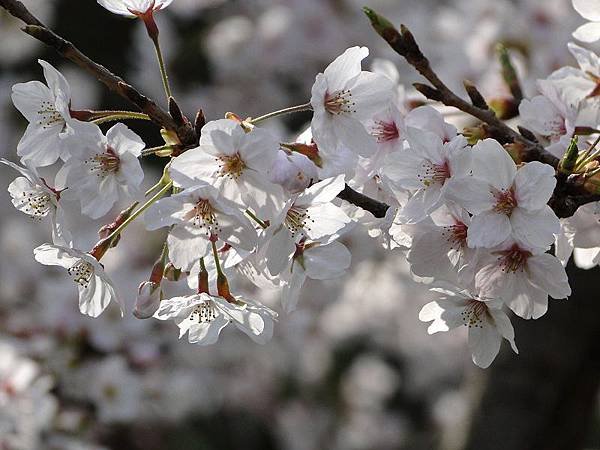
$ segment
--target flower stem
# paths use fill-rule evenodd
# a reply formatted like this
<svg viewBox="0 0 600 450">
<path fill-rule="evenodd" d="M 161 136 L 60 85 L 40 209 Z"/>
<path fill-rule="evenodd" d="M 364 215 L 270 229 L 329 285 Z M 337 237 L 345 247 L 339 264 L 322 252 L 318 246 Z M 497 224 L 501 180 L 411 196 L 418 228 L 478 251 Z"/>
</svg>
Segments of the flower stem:
<svg viewBox="0 0 600 450">
<path fill-rule="evenodd" d="M 141 156 L 144 157 L 154 155 L 163 151 L 171 151 L 175 149 L 180 146 L 175 144 L 171 144 L 169 145 L 160 146 L 146 149 L 145 148 L 142 152 Z"/>
<path fill-rule="evenodd" d="M 164 61 L 163 55 L 161 49 L 158 36 L 152 38 L 154 45 L 161 75 L 162 80 L 167 100 L 171 98 L 172 96 L 171 88 L 170 87 L 168 75 Z"/>
<path fill-rule="evenodd" d="M 212 249 L 213 255 L 214 261 L 215 259 L 215 264 L 218 276 L 224 276 L 224 274 L 221 267 L 217 248 L 215 240 L 211 240 Z"/>
<path fill-rule="evenodd" d="M 106 238 L 112 240 L 115 238 L 131 223 L 135 220 L 153 204 L 157 201 L 169 191 L 173 185 L 172 181 L 169 181 L 152 197 L 148 200 L 137 210 L 130 216 Z M 159 184 L 163 182 L 161 181 Z"/>
<path fill-rule="evenodd" d="M 268 226 L 265 222 L 260 219 L 249 209 L 248 209 L 245 211 L 248 216 L 252 219 L 260 226 L 264 229 L 268 228 Z"/>
<path fill-rule="evenodd" d="M 106 114 L 98 115 L 97 118 L 92 119 L 91 122 L 98 125 L 104 123 L 113 121 L 117 121 L 130 119 L 139 120 L 151 120 L 147 114 L 127 111 L 106 111 L 111 114 Z"/>
<path fill-rule="evenodd" d="M 309 101 L 308 103 L 291 107 L 286 108 L 263 115 L 248 121 L 249 123 L 254 125 L 272 118 L 292 113 L 308 111 L 312 111 L 312 107 Z"/>
</svg>

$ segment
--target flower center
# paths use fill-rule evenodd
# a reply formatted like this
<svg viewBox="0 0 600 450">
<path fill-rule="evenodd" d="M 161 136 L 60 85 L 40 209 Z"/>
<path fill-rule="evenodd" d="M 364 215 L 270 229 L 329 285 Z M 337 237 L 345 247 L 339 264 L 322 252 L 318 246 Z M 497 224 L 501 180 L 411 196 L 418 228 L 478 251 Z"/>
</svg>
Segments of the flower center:
<svg viewBox="0 0 600 450">
<path fill-rule="evenodd" d="M 421 172 L 417 174 L 418 179 L 424 184 L 424 186 L 428 187 L 434 184 L 439 184 L 443 185 L 447 179 L 451 176 L 449 165 L 446 160 L 443 164 L 434 164 L 429 161 L 423 163 Z"/>
<path fill-rule="evenodd" d="M 332 94 L 326 92 L 324 104 L 325 110 L 334 115 L 347 114 L 355 113 L 356 109 L 355 108 L 356 104 L 353 100 L 351 91 L 347 89 L 337 91 Z"/>
<path fill-rule="evenodd" d="M 42 101 L 39 110 L 37 111 L 38 117 L 37 125 L 41 126 L 44 129 L 48 129 L 55 126 L 59 125 L 64 126 L 65 124 L 64 118 L 62 116 L 55 108 L 53 104 L 49 101 Z"/>
<path fill-rule="evenodd" d="M 84 163 L 90 166 L 90 171 L 100 177 L 105 177 L 110 174 L 118 171 L 120 167 L 120 159 L 112 147 L 107 147 L 105 153 L 99 153 L 85 160 Z"/>
<path fill-rule="evenodd" d="M 467 246 L 467 238 L 468 226 L 458 220 L 454 225 L 444 227 L 443 235 L 446 239 L 453 247 L 458 249 Z"/>
<path fill-rule="evenodd" d="M 506 273 L 514 273 L 518 271 L 523 271 L 528 259 L 532 254 L 528 251 L 522 249 L 516 244 L 509 249 L 504 251 L 497 252 L 495 253 L 500 255 L 499 260 L 499 264 L 502 271 Z"/>
<path fill-rule="evenodd" d="M 515 208 L 517 207 L 517 202 L 513 188 L 504 191 L 500 191 L 493 193 L 496 203 L 494 207 L 494 211 L 500 214 L 504 214 L 510 216 Z"/>
<path fill-rule="evenodd" d="M 221 231 L 214 209 L 209 200 L 203 199 L 199 199 L 190 212 L 186 213 L 185 219 L 191 221 L 195 226 L 205 230 L 206 234 L 209 238 L 214 235 L 218 235 Z"/>
<path fill-rule="evenodd" d="M 388 142 L 399 138 L 399 131 L 396 125 L 392 120 L 392 122 L 376 121 L 371 133 L 376 139 L 378 143 Z"/>
<path fill-rule="evenodd" d="M 218 159 L 221 176 L 229 177 L 236 180 L 241 176 L 243 172 L 247 167 L 240 154 L 236 152 L 236 154 L 230 156 L 224 155 L 219 157 Z"/>
<path fill-rule="evenodd" d="M 215 306 L 213 301 L 205 301 L 195 306 L 190 316 L 190 319 L 199 323 L 209 323 L 215 320 L 219 314 Z"/>
<path fill-rule="evenodd" d="M 19 200 L 20 206 L 24 206 L 24 212 L 36 219 L 41 219 L 49 213 L 52 204 L 50 194 L 38 191 L 23 191 Z"/>
<path fill-rule="evenodd" d="M 565 118 L 560 117 L 550 121 L 547 125 L 552 131 L 550 137 L 551 141 L 557 140 L 561 137 L 567 133 L 566 124 Z"/>
<path fill-rule="evenodd" d="M 88 287 L 92 276 L 94 272 L 94 269 L 91 263 L 80 259 L 76 262 L 67 270 L 69 274 L 75 283 L 84 288 Z"/>
<path fill-rule="evenodd" d="M 316 222 L 311 218 L 306 209 L 293 205 L 288 211 L 284 223 L 285 225 L 294 236 L 297 232 L 302 232 L 305 230 L 310 230 L 310 223 Z"/>
<path fill-rule="evenodd" d="M 487 312 L 487 306 L 485 303 L 478 300 L 473 299 L 469 301 L 469 302 L 461 313 L 461 317 L 464 325 L 470 328 L 483 328 L 483 319 Z"/>
</svg>

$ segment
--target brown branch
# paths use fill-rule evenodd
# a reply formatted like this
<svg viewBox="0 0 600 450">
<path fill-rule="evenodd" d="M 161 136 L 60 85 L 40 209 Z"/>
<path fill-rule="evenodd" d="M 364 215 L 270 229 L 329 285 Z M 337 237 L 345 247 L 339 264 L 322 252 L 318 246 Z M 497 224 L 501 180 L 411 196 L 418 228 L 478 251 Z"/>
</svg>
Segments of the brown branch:
<svg viewBox="0 0 600 450">
<path fill-rule="evenodd" d="M 79 50 L 70 42 L 59 36 L 49 29 L 27 10 L 25 6 L 18 0 L 0 0 L 0 5 L 13 16 L 23 21 L 26 25 L 23 31 L 54 49 L 60 54 L 86 71 L 108 87 L 112 91 L 123 97 L 150 117 L 153 122 L 166 129 L 175 132 L 184 146 L 196 146 L 198 140 L 195 131 L 189 122 L 185 123 L 178 123 L 152 100 L 142 94 L 121 78 L 111 72 L 103 66 L 93 61 Z"/>
<path fill-rule="evenodd" d="M 346 185 L 343 191 L 340 192 L 337 197 L 363 209 L 370 212 L 374 217 L 379 218 L 385 217 L 386 213 L 390 206 L 358 192 Z"/>
<path fill-rule="evenodd" d="M 431 100 L 439 101 L 445 105 L 454 107 L 472 116 L 487 124 L 486 131 L 493 137 L 504 144 L 513 143 L 520 145 L 522 158 L 525 162 L 538 161 L 548 164 L 558 170 L 560 160 L 545 150 L 543 146 L 538 143 L 532 133 L 525 129 L 521 129 L 521 134 L 511 128 L 498 118 L 494 112 L 488 108 L 483 98 L 472 83 L 465 81 L 465 87 L 472 103 L 467 102 L 451 91 L 432 69 L 428 60 L 421 51 L 411 32 L 402 24 L 399 31 L 386 19 L 369 8 L 363 8 L 376 32 L 400 55 L 424 77 L 428 80 L 431 86 L 419 83 L 415 83 L 414 87 Z M 562 177 L 558 176 L 557 185 L 549 204 L 560 218 L 571 217 L 581 205 L 600 200 L 600 195 L 588 192 L 577 177 Z M 519 93 L 517 87 L 513 86 L 515 98 Z M 515 78 L 514 83 L 519 83 Z M 505 67 L 509 64 L 505 61 Z"/>
<path fill-rule="evenodd" d="M 483 108 L 479 101 L 474 102 L 477 106 L 464 100 L 449 89 L 433 70 L 428 59 L 424 56 L 410 31 L 403 24 L 399 31 L 386 19 L 369 8 L 363 8 L 373 27 L 387 43 L 425 78 L 431 83 L 430 89 L 418 89 L 426 95 L 428 91 L 433 95 L 431 99 L 439 101 L 445 105 L 454 107 L 488 124 L 490 133 L 502 143 L 508 143 L 517 142 L 523 145 L 525 149 L 524 153 L 526 161 L 540 161 L 551 165 L 556 168 L 560 160 L 547 152 L 541 145 L 526 138 L 500 120 L 492 110 Z M 469 94 L 473 95 L 475 87 L 471 85 Z"/>
</svg>

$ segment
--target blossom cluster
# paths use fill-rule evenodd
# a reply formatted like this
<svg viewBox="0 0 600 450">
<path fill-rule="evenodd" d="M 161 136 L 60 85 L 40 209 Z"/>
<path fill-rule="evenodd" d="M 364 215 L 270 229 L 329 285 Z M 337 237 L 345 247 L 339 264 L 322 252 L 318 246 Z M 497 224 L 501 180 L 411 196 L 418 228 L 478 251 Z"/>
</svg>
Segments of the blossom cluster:
<svg viewBox="0 0 600 450">
<path fill-rule="evenodd" d="M 474 363 L 484 368 L 492 364 L 504 337 L 517 352 L 510 314 L 534 320 L 546 314 L 549 297 L 562 300 L 571 294 L 564 266 L 574 248 L 585 266 L 595 266 L 600 252 L 595 236 L 596 204 L 584 206 L 571 218 L 560 221 L 548 204 L 557 183 L 555 167 L 538 161 L 522 162 L 517 154 L 494 139 L 459 130 L 431 105 L 416 106 L 407 99 L 390 64 L 381 64 L 367 72 L 361 65 L 370 52 L 365 46 L 347 49 L 315 78 L 308 104 L 245 120 L 235 114 L 203 124 L 197 146 L 186 149 L 174 133 L 163 130 L 164 146 L 151 148 L 120 120 L 142 118 L 139 113 L 76 110 L 67 78 L 45 61 L 40 61 L 47 84 L 35 81 L 13 86 L 12 102 L 30 123 L 16 149 L 22 165 L 1 161 L 21 173 L 8 187 L 15 208 L 36 219 L 50 221 L 53 241 L 33 250 L 38 263 L 63 267 L 79 291 L 79 311 L 96 318 L 113 302 L 126 309 L 101 262 L 131 223 L 141 217 L 148 231 L 163 229 L 168 233 L 148 281 L 141 283 L 133 314 L 140 319 L 173 320 L 190 342 L 204 345 L 216 343 L 222 330 L 230 324 L 261 344 L 271 339 L 278 313 L 261 303 L 236 293 L 234 274 L 241 275 L 260 288 L 278 290 L 285 313 L 295 310 L 306 279 L 325 280 L 342 276 L 351 265 L 351 254 L 342 240 L 356 226 L 362 226 L 387 249 L 404 252 L 415 280 L 431 284 L 441 298 L 424 306 L 418 318 L 429 323 L 430 334 L 466 325 Z M 572 171 L 581 171 L 593 182 L 597 154 L 592 139 L 598 123 L 597 89 L 600 70 L 597 54 L 573 44 L 568 44 L 581 69 L 563 68 L 537 83 L 540 94 L 519 104 L 520 123 L 536 135 L 547 151 L 564 161 L 573 160 Z M 271 117 L 298 111 L 313 111 L 310 126 L 291 143 L 260 125 Z M 171 2 L 105 1 L 98 2 L 114 13 L 142 18 L 156 44 L 152 15 Z M 91 250 L 77 248 L 76 215 L 109 222 L 99 230 L 100 240 Z M 338 197 L 350 188 L 390 205 L 381 219 Z M 150 155 L 168 159 L 161 179 L 145 193 L 142 188 L 145 175 L 141 161 Z M 188 295 L 172 295 L 164 284 L 164 280 L 187 282 Z M 115 205 L 130 200 L 131 206 L 115 216 Z M 119 122 L 105 132 L 99 125 L 112 121 Z M 572 140 L 576 132 L 584 138 Z"/>
</svg>

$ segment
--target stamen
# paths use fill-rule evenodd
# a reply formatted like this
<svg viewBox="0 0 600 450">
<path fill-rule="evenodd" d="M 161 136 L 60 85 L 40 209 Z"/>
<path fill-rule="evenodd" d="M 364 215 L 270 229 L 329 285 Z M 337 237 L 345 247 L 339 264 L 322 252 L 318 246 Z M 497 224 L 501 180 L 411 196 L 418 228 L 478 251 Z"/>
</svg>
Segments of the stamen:
<svg viewBox="0 0 600 450">
<path fill-rule="evenodd" d="M 496 204 L 494 207 L 494 211 L 498 213 L 503 214 L 510 216 L 515 208 L 517 207 L 517 201 L 513 190 L 512 188 L 505 191 L 500 191 L 492 192 L 496 200 Z"/>
<path fill-rule="evenodd" d="M 468 226 L 458 220 L 454 225 L 443 227 L 442 235 L 446 240 L 453 248 L 458 249 L 463 248 L 467 246 L 467 238 Z"/>
<path fill-rule="evenodd" d="M 470 328 L 483 328 L 483 319 L 488 312 L 487 304 L 478 300 L 473 299 L 469 301 L 469 302 L 461 313 L 461 317 L 464 325 Z"/>
<path fill-rule="evenodd" d="M 341 90 L 333 93 L 326 93 L 325 98 L 324 104 L 325 110 L 332 114 L 336 115 L 345 114 L 343 113 L 349 114 L 356 113 L 356 103 L 352 101 L 352 94 L 350 90 Z"/>
<path fill-rule="evenodd" d="M 120 167 L 120 159 L 112 147 L 107 147 L 104 153 L 98 153 L 84 161 L 85 164 L 90 166 L 90 172 L 95 173 L 97 177 L 101 177 L 103 178 L 112 173 L 116 173 Z"/>
<path fill-rule="evenodd" d="M 94 273 L 94 269 L 91 263 L 80 259 L 76 262 L 67 270 L 69 274 L 72 278 L 74 282 L 84 288 L 87 288 Z"/>
<path fill-rule="evenodd" d="M 501 270 L 506 273 L 514 273 L 518 271 L 524 271 L 528 258 L 533 255 L 528 251 L 522 249 L 515 243 L 510 249 L 494 253 L 500 255 L 498 259 Z"/>
<path fill-rule="evenodd" d="M 66 124 L 61 114 L 56 110 L 54 105 L 49 101 L 42 101 L 40 107 L 40 108 L 37 112 L 39 119 L 36 124 L 40 126 L 44 129 L 48 129 L 55 126 L 60 125 L 66 125 Z"/>
<path fill-rule="evenodd" d="M 40 220 L 49 213 L 52 205 L 50 194 L 37 191 L 23 191 L 20 196 L 19 202 L 20 206 L 24 206 L 24 212 L 36 219 Z"/>
<path fill-rule="evenodd" d="M 388 142 L 399 138 L 399 131 L 394 121 L 390 122 L 376 121 L 371 133 L 376 139 L 378 143 Z"/>
<path fill-rule="evenodd" d="M 217 160 L 219 166 L 220 172 L 220 176 L 229 177 L 236 180 L 241 176 L 243 172 L 247 167 L 240 154 L 236 152 L 236 154 L 229 156 L 220 156 Z"/>
<path fill-rule="evenodd" d="M 213 321 L 218 317 L 219 313 L 215 306 L 213 301 L 205 301 L 195 306 L 190 316 L 190 319 L 199 323 L 209 323 Z"/>
<path fill-rule="evenodd" d="M 210 237 L 214 235 L 218 235 L 222 230 L 219 224 L 216 212 L 209 200 L 203 199 L 199 199 L 192 209 L 184 217 L 184 219 L 192 222 L 197 227 L 201 229 L 205 229 L 207 237 Z"/>
<path fill-rule="evenodd" d="M 284 223 L 285 225 L 292 234 L 293 235 L 303 232 L 310 229 L 310 222 L 314 223 L 316 221 L 311 218 L 306 209 L 293 205 L 288 211 Z"/>
<path fill-rule="evenodd" d="M 422 165 L 422 169 L 417 175 L 418 179 L 424 184 L 424 186 L 428 187 L 434 184 L 439 184 L 443 185 L 445 182 L 451 175 L 449 166 L 447 162 L 445 162 L 442 164 L 434 164 L 429 161 L 425 161 Z"/>
</svg>

